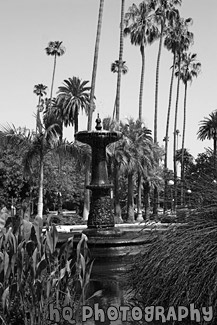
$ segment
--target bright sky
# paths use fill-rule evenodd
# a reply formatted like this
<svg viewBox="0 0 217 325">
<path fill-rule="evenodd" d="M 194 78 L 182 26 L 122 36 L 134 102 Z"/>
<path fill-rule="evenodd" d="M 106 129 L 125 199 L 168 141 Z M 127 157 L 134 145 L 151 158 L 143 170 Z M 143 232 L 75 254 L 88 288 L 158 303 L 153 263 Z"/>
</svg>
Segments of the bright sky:
<svg viewBox="0 0 217 325">
<path fill-rule="evenodd" d="M 49 41 L 61 40 L 66 48 L 66 54 L 58 59 L 54 89 L 54 94 L 65 78 L 76 76 L 84 80 L 91 80 L 97 21 L 98 15 L 99 0 L 7 0 L 0 0 L 0 30 L 1 48 L 0 57 L 1 61 L 0 76 L 1 102 L 1 115 L 0 124 L 13 123 L 17 126 L 26 126 L 34 129 L 35 123 L 33 115 L 36 110 L 37 98 L 33 91 L 34 84 L 44 83 L 50 89 L 53 65 L 53 57 L 47 56 L 44 50 Z M 184 18 L 192 17 L 194 22 L 191 28 L 195 35 L 195 41 L 190 51 L 197 54 L 198 59 L 202 65 L 202 72 L 189 88 L 187 103 L 187 117 L 186 146 L 195 157 L 207 147 L 212 145 L 211 141 L 197 141 L 198 122 L 216 108 L 217 96 L 216 84 L 217 68 L 216 62 L 217 46 L 214 37 L 217 27 L 216 13 L 217 9 L 217 0 L 209 0 L 209 6 L 205 0 L 184 0 L 180 12 Z M 111 63 L 118 58 L 119 46 L 120 1 L 114 0 L 105 0 L 97 76 L 96 90 L 97 106 L 96 113 L 100 113 L 101 118 L 112 114 L 115 96 L 117 75 L 110 72 Z M 127 37 L 124 41 L 124 58 L 130 71 L 122 77 L 121 100 L 121 118 L 130 117 L 138 118 L 138 100 L 141 65 L 141 57 L 139 48 L 130 44 L 130 40 Z M 155 76 L 158 42 L 146 49 L 146 64 L 143 107 L 143 118 L 146 126 L 153 130 Z M 160 79 L 158 133 L 159 144 L 163 145 L 165 130 L 172 59 L 172 55 L 163 47 L 160 71 Z M 183 92 L 180 97 L 178 128 L 182 134 L 183 98 Z M 173 121 L 175 100 L 172 109 L 170 133 L 170 151 L 172 154 Z M 86 129 L 87 118 L 83 115 L 80 119 L 79 129 Z M 65 134 L 72 140 L 72 129 L 68 128 Z M 126 0 L 125 12 L 134 1 Z M 178 142 L 181 147 L 181 135 Z M 134 0 L 137 5 L 140 1 Z"/>
</svg>

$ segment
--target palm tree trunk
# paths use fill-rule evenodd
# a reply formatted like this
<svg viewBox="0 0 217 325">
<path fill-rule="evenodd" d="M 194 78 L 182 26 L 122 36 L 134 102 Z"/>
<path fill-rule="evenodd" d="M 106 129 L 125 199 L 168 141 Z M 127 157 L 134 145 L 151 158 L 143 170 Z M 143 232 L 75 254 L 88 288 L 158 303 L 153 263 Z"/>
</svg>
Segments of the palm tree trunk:
<svg viewBox="0 0 217 325">
<path fill-rule="evenodd" d="M 116 111 L 116 109 L 117 95 L 116 93 L 116 95 L 114 105 L 114 107 L 111 121 L 110 126 L 111 124 L 115 119 Z"/>
<path fill-rule="evenodd" d="M 117 79 L 117 85 L 115 102 L 114 106 L 113 119 L 114 121 L 114 115 L 116 112 L 116 120 L 117 124 L 116 126 L 119 131 L 120 110 L 120 99 L 121 79 L 122 69 L 121 69 L 123 58 L 123 37 L 124 17 L 124 10 L 125 0 L 121 0 L 121 13 L 120 34 L 120 38 L 119 57 L 119 61 Z M 115 161 L 114 168 L 114 210 L 115 216 L 117 221 L 122 221 L 121 212 L 120 200 L 119 191 L 119 179 L 120 173 L 118 164 Z"/>
<path fill-rule="evenodd" d="M 85 178 L 84 185 L 85 183 L 84 194 L 84 199 L 83 216 L 83 220 L 86 221 L 88 220 L 88 218 L 90 207 L 90 190 L 86 189 L 86 187 L 90 182 L 90 175 L 91 163 L 91 159 L 87 159 L 86 165 Z"/>
<path fill-rule="evenodd" d="M 155 94 L 155 105 L 154 122 L 154 143 L 157 143 L 157 124 L 158 106 L 158 96 L 159 80 L 159 76 L 160 60 L 161 56 L 162 44 L 164 28 L 164 23 L 162 23 L 161 26 L 161 32 L 159 44 L 158 55 L 157 60 L 156 73 L 156 77 Z"/>
<path fill-rule="evenodd" d="M 52 99 L 53 90 L 54 82 L 55 73 L 56 67 L 56 53 L 54 56 L 54 64 L 53 73 L 51 86 L 50 99 Z"/>
<path fill-rule="evenodd" d="M 40 158 L 40 162 L 39 179 L 39 188 L 38 205 L 38 215 L 42 220 L 43 218 L 43 186 L 44 170 L 43 172 L 44 165 L 43 156 L 41 153 Z"/>
<path fill-rule="evenodd" d="M 129 172 L 128 175 L 128 194 L 127 211 L 128 217 L 127 221 L 133 223 L 134 221 L 134 193 L 133 189 L 134 189 L 133 177 L 133 173 L 131 172 Z"/>
<path fill-rule="evenodd" d="M 140 172 L 138 172 L 137 189 L 137 221 L 141 221 L 143 220 L 142 215 L 142 211 L 141 207 L 142 203 L 141 196 L 142 198 L 141 192 L 142 194 L 142 176 Z"/>
<path fill-rule="evenodd" d="M 149 181 L 147 180 L 145 180 L 143 184 L 144 195 L 144 199 L 145 215 L 145 220 L 148 220 L 149 219 L 149 215 L 150 201 L 149 197 L 150 189 Z"/>
<path fill-rule="evenodd" d="M 38 105 L 37 110 L 36 125 L 36 133 L 37 135 L 38 127 L 38 120 L 40 116 L 39 108 L 41 101 L 41 95 L 39 95 Z"/>
<path fill-rule="evenodd" d="M 181 161 L 181 205 L 184 205 L 184 176 L 185 178 L 184 171 L 184 146 L 185 138 L 186 120 L 186 109 L 187 91 L 187 82 L 185 82 L 185 86 L 184 103 L 184 108 L 183 125 L 182 143 Z"/>
<path fill-rule="evenodd" d="M 96 82 L 97 65 L 98 61 L 99 47 L 101 31 L 102 23 L 104 0 L 100 0 L 100 4 L 98 18 L 97 32 L 95 46 L 94 57 L 92 75 L 91 85 L 90 98 L 90 105 L 89 110 L 87 127 L 88 131 L 91 131 L 92 127 L 92 118 L 94 107 L 95 86 Z M 89 184 L 90 180 L 90 170 L 91 166 L 90 162 L 88 162 L 85 175 L 85 182 L 84 197 L 84 201 L 83 220 L 87 220 L 89 212 L 90 206 L 90 191 L 85 187 Z"/>
<path fill-rule="evenodd" d="M 97 66 L 98 60 L 99 47 L 101 31 L 102 24 L 103 10 L 104 4 L 104 0 L 100 0 L 100 4 L 98 18 L 97 32 L 95 46 L 94 58 L 93 65 L 92 78 L 91 82 L 90 101 L 90 107 L 88 117 L 88 130 L 89 132 L 92 128 L 92 117 L 94 106 L 95 87 L 96 81 Z"/>
<path fill-rule="evenodd" d="M 75 113 L 74 126 L 74 133 L 77 133 L 78 131 L 78 111 L 77 109 Z"/>
<path fill-rule="evenodd" d="M 179 53 L 178 72 L 177 90 L 176 99 L 175 111 L 174 128 L 174 132 L 173 155 L 174 173 L 174 211 L 176 211 L 177 201 L 177 170 L 176 153 L 176 135 L 177 123 L 178 109 L 179 97 L 180 79 L 180 55 Z"/>
<path fill-rule="evenodd" d="M 214 144 L 214 148 L 213 152 L 214 156 L 214 178 L 217 179 L 217 172 L 216 168 L 217 164 L 216 163 L 217 159 L 216 155 L 217 157 L 217 139 L 216 132 L 215 130 L 213 138 Z"/>
<path fill-rule="evenodd" d="M 142 108 L 143 94 L 144 82 L 145 64 L 145 57 L 144 44 L 141 44 L 140 49 L 142 60 L 141 76 L 140 83 L 139 101 L 139 121 L 142 121 Z M 142 186 L 138 187 L 138 197 L 140 196 L 141 198 L 141 187 Z M 141 203 L 140 205 L 140 211 L 141 209 Z M 141 182 L 142 182 L 141 178 L 140 181 Z M 139 214 L 139 209 L 138 212 Z"/>
<path fill-rule="evenodd" d="M 117 162 L 115 160 L 114 163 L 114 213 L 117 221 L 122 221 L 121 210 L 120 200 L 119 187 L 120 169 Z"/>
<path fill-rule="evenodd" d="M 123 60 L 123 34 L 124 16 L 124 10 L 125 0 L 122 0 L 121 3 L 121 14 L 120 33 L 120 40 L 119 57 L 119 61 L 117 78 L 117 82 L 116 101 L 116 120 L 119 124 L 120 116 L 120 96 L 121 78 L 122 70 L 121 68 Z"/>
<path fill-rule="evenodd" d="M 139 119 L 141 122 L 142 118 L 142 108 L 143 92 L 144 80 L 145 64 L 145 59 L 144 44 L 143 43 L 140 47 L 140 50 L 142 58 L 142 62 L 141 75 L 140 84 L 139 101 Z"/>
<path fill-rule="evenodd" d="M 167 116 L 166 130 L 165 143 L 165 158 L 164 162 L 165 178 L 164 198 L 164 213 L 167 209 L 168 197 L 168 185 L 167 172 L 167 168 L 168 150 L 168 144 L 169 138 L 168 140 L 169 134 L 169 130 L 170 114 L 171 110 L 172 94 L 174 77 L 175 63 L 176 54 L 174 54 L 173 58 L 173 62 L 170 86 L 169 95 L 169 100 Z"/>
</svg>

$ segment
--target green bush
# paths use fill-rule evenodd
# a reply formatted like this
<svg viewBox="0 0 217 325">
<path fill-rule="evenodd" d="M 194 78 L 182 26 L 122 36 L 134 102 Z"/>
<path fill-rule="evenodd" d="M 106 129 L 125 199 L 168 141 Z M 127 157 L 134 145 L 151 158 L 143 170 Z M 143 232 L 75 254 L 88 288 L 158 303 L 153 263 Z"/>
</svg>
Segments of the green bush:
<svg viewBox="0 0 217 325">
<path fill-rule="evenodd" d="M 161 236 L 156 236 L 149 244 L 145 245 L 144 250 L 135 259 L 134 264 L 129 274 L 129 283 L 131 288 L 133 288 L 133 303 L 142 307 L 144 311 L 145 306 L 163 306 L 167 311 L 170 306 L 178 307 L 179 306 L 188 306 L 193 303 L 198 308 L 213 306 L 214 318 L 208 323 L 212 325 L 216 324 L 217 318 L 216 314 L 217 306 L 217 292 L 216 288 L 217 278 L 217 207 L 207 207 L 202 210 L 194 211 L 189 215 L 187 224 L 180 226 L 173 226 Z M 183 321 L 182 324 L 192 324 L 190 320 Z M 202 320 L 199 324 L 205 324 Z M 174 322 L 173 324 L 179 324 L 179 322 Z"/>
<path fill-rule="evenodd" d="M 58 236 L 58 232 L 54 224 L 48 225 L 43 231 L 42 224 L 42 220 L 36 217 L 33 223 L 16 216 L 6 223 L 6 216 L 1 213 L 0 216 L 0 295 L 1 299 L 0 306 L 0 323 L 10 325 L 14 324 L 37 325 L 48 324 L 49 304 L 53 303 L 58 308 L 65 306 L 70 306 L 73 310 L 75 318 L 79 316 L 79 310 L 82 304 L 84 304 L 87 298 L 87 290 L 93 263 L 91 260 L 87 245 L 87 238 L 83 233 L 77 245 L 77 250 L 73 249 L 73 236 L 59 249 L 57 248 Z"/>
</svg>

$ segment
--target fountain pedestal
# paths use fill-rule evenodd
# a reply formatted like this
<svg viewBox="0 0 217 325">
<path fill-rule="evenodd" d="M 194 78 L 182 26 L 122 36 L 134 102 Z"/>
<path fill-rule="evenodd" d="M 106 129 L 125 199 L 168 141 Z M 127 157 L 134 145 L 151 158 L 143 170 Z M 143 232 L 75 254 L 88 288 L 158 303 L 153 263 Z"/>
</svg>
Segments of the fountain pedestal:
<svg viewBox="0 0 217 325">
<path fill-rule="evenodd" d="M 96 122 L 96 131 L 83 131 L 79 132 L 75 135 L 75 139 L 83 143 L 90 145 L 92 150 L 92 179 L 90 184 L 86 187 L 92 191 L 92 197 L 90 207 L 90 211 L 87 225 L 89 229 L 114 228 L 114 217 L 113 210 L 111 204 L 111 192 L 112 184 L 109 183 L 106 159 L 106 146 L 111 143 L 118 141 L 122 136 L 120 132 L 102 130 L 101 121 L 98 115 Z"/>
</svg>

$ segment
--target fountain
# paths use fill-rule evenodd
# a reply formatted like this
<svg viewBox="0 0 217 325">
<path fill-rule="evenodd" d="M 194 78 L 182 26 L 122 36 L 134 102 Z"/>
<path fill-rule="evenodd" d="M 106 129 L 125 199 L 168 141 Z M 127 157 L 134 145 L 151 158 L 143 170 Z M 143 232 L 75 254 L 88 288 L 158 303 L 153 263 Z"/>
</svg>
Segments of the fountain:
<svg viewBox="0 0 217 325">
<path fill-rule="evenodd" d="M 92 191 L 92 193 L 89 216 L 88 218 L 87 227 L 71 226 L 70 234 L 83 231 L 88 237 L 88 246 L 90 249 L 92 255 L 96 262 L 103 259 L 107 262 L 113 260 L 120 262 L 120 258 L 137 254 L 142 246 L 150 240 L 150 234 L 153 229 L 153 226 L 148 226 L 143 223 L 131 224 L 115 224 L 113 210 L 111 202 L 111 189 L 113 185 L 109 183 L 106 158 L 106 146 L 121 139 L 122 135 L 121 132 L 102 130 L 101 121 L 98 114 L 96 121 L 96 130 L 92 131 L 81 131 L 75 134 L 75 139 L 83 143 L 90 145 L 92 149 L 92 176 L 90 184 L 86 187 Z M 67 238 L 66 234 L 60 233 L 59 239 L 62 241 Z M 161 224 L 160 230 L 164 230 L 162 226 Z"/>
<path fill-rule="evenodd" d="M 75 135 L 75 139 L 83 143 L 90 145 L 92 149 L 92 179 L 91 183 L 86 187 L 92 191 L 92 197 L 89 216 L 87 226 L 88 224 L 88 229 L 114 228 L 114 217 L 111 205 L 110 191 L 112 187 L 108 180 L 108 176 L 106 160 L 106 146 L 111 143 L 115 142 L 121 138 L 121 133 L 115 131 L 111 132 L 104 130 L 102 130 L 101 121 L 98 114 L 98 118 L 96 120 L 96 131 L 92 132 L 88 132 L 84 131 L 79 132 Z"/>
<path fill-rule="evenodd" d="M 79 232 L 78 241 L 82 230 L 87 235 L 88 239 L 88 247 L 94 260 L 93 268 L 91 276 L 91 281 L 90 290 L 93 292 L 99 289 L 103 289 L 103 294 L 102 299 L 96 297 L 95 302 L 99 303 L 100 307 L 105 309 L 111 305 L 115 305 L 120 306 L 124 301 L 125 293 L 124 274 L 133 262 L 133 258 L 141 249 L 146 244 L 153 240 L 152 231 L 154 226 L 148 226 L 144 224 L 115 224 L 113 211 L 111 201 L 111 192 L 112 184 L 109 183 L 106 159 L 106 146 L 121 139 L 122 135 L 120 132 L 102 130 L 101 121 L 98 114 L 96 121 L 96 131 L 79 131 L 75 136 L 76 140 L 91 146 L 92 150 L 92 175 L 90 184 L 86 187 L 92 191 L 90 210 L 87 225 L 78 229 L 79 226 L 72 226 L 69 234 L 58 233 L 60 241 L 64 241 L 69 236 L 74 235 L 74 241 L 76 241 L 76 232 Z M 165 229 L 159 228 L 160 232 Z M 96 323 L 91 321 L 91 325 Z"/>
</svg>

